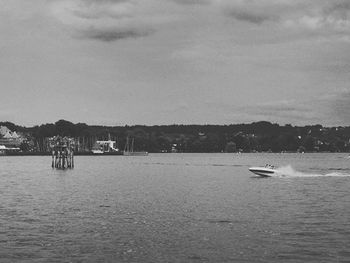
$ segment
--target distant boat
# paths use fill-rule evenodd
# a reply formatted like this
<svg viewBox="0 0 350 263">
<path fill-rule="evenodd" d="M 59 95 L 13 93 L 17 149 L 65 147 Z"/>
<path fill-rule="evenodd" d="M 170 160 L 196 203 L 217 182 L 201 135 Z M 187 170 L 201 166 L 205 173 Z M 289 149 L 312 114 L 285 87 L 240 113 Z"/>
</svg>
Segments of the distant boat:
<svg viewBox="0 0 350 263">
<path fill-rule="evenodd" d="M 270 177 L 277 173 L 276 167 L 268 164 L 263 167 L 253 167 L 249 168 L 249 171 L 253 172 L 253 173 L 262 177 Z"/>
<path fill-rule="evenodd" d="M 2 145 L 0 145 L 0 155 L 5 155 L 6 151 L 6 147 Z"/>
<path fill-rule="evenodd" d="M 98 154 L 111 155 L 120 155 L 122 154 L 120 150 L 117 148 L 116 147 L 116 141 L 108 140 L 104 141 L 96 141 L 94 146 L 91 151 L 93 152 L 91 153 L 98 155 Z"/>
<path fill-rule="evenodd" d="M 19 152 L 20 152 L 20 148 L 16 147 L 7 147 L 4 145 L 0 145 L 0 155 L 8 155 L 15 154 Z"/>
<path fill-rule="evenodd" d="M 131 139 L 131 143 L 129 137 L 127 137 L 125 147 L 123 154 L 123 155 L 128 156 L 144 156 L 148 155 L 148 152 L 144 151 L 134 151 L 134 138 Z"/>
<path fill-rule="evenodd" d="M 103 154 L 104 152 L 102 150 L 98 149 L 92 149 L 92 153 L 95 154 Z"/>
</svg>

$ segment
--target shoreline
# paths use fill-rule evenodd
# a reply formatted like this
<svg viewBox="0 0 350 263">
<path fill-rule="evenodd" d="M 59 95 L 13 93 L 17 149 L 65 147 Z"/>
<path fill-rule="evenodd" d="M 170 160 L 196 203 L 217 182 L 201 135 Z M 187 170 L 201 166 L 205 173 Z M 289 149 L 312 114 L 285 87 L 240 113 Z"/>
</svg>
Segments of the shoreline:
<svg viewBox="0 0 350 263">
<path fill-rule="evenodd" d="M 1 154 L 0 156 L 52 156 L 52 153 L 50 152 L 10 152 L 9 153 Z M 123 154 L 123 152 L 107 152 L 99 154 L 95 154 L 91 152 L 75 152 L 74 155 L 77 156 L 104 156 L 108 155 L 109 156 L 113 155 L 118 156 L 122 156 Z"/>
</svg>

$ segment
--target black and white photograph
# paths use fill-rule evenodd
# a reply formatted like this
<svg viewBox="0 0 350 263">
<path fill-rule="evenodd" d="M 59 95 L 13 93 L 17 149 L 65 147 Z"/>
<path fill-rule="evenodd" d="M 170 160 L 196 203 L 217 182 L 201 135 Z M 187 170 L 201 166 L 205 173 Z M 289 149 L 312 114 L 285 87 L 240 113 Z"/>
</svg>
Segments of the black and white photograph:
<svg viewBox="0 0 350 263">
<path fill-rule="evenodd" d="M 344 263 L 350 261 L 350 0 L 0 0 L 0 263 L 98 263 L 226 263 Z"/>
</svg>

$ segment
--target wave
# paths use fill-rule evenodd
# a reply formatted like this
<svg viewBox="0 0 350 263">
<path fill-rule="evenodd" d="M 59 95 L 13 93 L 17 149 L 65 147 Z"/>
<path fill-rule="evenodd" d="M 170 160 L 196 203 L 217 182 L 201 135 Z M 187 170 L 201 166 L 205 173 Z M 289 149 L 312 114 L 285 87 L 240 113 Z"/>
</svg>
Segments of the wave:
<svg viewBox="0 0 350 263">
<path fill-rule="evenodd" d="M 277 177 L 350 177 L 350 174 L 348 173 L 339 172 L 323 173 L 310 173 L 297 171 L 290 165 L 286 165 L 288 166 L 283 166 L 278 168 L 277 171 Z"/>
</svg>

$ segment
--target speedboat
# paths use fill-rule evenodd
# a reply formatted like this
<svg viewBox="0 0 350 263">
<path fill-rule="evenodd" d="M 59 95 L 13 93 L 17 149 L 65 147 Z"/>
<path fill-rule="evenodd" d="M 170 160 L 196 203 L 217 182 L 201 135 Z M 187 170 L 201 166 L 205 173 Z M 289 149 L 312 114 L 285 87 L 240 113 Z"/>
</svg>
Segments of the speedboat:
<svg viewBox="0 0 350 263">
<path fill-rule="evenodd" d="M 262 167 L 253 167 L 249 168 L 249 172 L 250 171 L 257 175 L 264 177 L 270 177 L 274 175 L 277 171 L 276 172 L 276 167 L 275 167 L 272 165 L 266 164 L 268 165 L 266 165 Z"/>
</svg>

